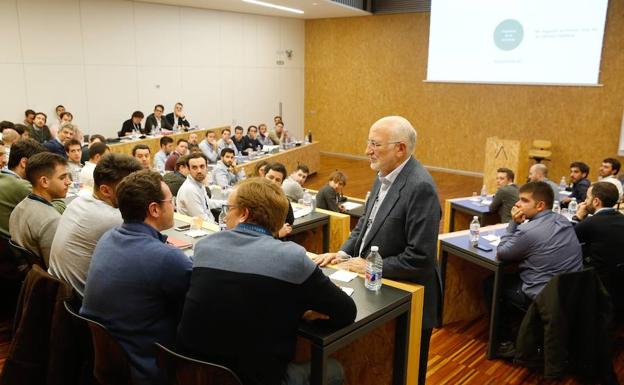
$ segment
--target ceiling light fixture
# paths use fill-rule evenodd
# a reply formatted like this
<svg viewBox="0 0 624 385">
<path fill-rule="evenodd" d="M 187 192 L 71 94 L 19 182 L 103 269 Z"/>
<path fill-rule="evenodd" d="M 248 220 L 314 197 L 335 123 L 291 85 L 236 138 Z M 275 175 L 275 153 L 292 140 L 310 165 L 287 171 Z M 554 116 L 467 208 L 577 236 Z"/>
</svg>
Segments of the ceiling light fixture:
<svg viewBox="0 0 624 385">
<path fill-rule="evenodd" d="M 256 5 L 258 5 L 290 12 L 300 14 L 304 14 L 303 10 L 296 9 L 270 3 L 262 1 L 254 0 L 241 0 L 244 2 Z"/>
</svg>

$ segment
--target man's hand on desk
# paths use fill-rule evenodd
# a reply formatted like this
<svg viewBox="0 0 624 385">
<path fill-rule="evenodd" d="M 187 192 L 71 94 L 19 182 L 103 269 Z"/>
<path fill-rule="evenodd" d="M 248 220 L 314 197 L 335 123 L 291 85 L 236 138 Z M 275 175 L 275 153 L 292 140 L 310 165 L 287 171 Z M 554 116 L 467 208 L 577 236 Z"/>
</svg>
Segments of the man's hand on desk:
<svg viewBox="0 0 624 385">
<path fill-rule="evenodd" d="M 341 263 L 341 255 L 338 253 L 325 253 L 312 258 L 313 261 L 322 267 L 331 264 L 336 264 L 336 268 L 350 271 L 355 272 L 359 274 L 364 274 L 366 266 L 366 260 L 362 258 L 357 257 L 353 257 Z"/>
<path fill-rule="evenodd" d="M 338 257 L 338 253 L 326 253 L 324 254 L 320 254 L 312 258 L 313 261 L 318 265 L 322 267 L 323 267 L 329 264 L 337 263 Z"/>
<path fill-rule="evenodd" d="M 303 314 L 302 319 L 303 319 L 307 321 L 324 320 L 328 320 L 330 317 L 325 314 L 321 313 L 312 310 L 308 310 Z"/>
<path fill-rule="evenodd" d="M 364 274 L 366 270 L 366 259 L 358 257 L 354 257 L 344 262 L 337 264 L 336 267 L 343 270 L 346 270 L 360 274 Z"/>
</svg>

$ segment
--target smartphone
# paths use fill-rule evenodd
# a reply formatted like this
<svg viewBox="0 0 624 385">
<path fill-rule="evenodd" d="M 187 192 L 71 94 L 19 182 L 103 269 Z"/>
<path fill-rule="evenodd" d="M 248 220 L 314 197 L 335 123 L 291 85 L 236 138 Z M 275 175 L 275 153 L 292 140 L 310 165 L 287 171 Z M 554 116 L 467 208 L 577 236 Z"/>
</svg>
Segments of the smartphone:
<svg viewBox="0 0 624 385">
<path fill-rule="evenodd" d="M 190 223 L 185 225 L 183 225 L 175 227 L 174 230 L 179 231 L 185 231 L 190 229 L 191 227 Z"/>
<path fill-rule="evenodd" d="M 480 244 L 477 244 L 475 247 L 480 250 L 487 252 L 489 252 L 493 250 L 493 248 L 492 247 Z"/>
</svg>

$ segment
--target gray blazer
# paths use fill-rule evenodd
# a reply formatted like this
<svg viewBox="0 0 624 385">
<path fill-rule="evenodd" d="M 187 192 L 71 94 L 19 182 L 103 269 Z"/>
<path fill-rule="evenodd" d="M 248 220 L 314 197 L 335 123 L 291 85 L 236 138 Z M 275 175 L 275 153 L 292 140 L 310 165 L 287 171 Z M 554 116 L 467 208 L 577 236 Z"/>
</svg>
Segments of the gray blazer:
<svg viewBox="0 0 624 385">
<path fill-rule="evenodd" d="M 441 210 L 435 185 L 428 171 L 416 160 L 411 158 L 392 184 L 378 211 L 361 254 L 366 257 L 372 245 L 379 246 L 379 251 L 383 259 L 383 276 L 392 279 L 409 281 L 425 286 L 423 328 L 431 328 L 437 325 L 439 321 L 440 303 L 442 296 L 441 284 L 436 255 Z M 371 210 L 380 188 L 380 181 L 377 177 L 372 187 L 370 197 L 366 204 L 365 212 L 341 249 L 350 255 L 357 255 Z"/>
</svg>

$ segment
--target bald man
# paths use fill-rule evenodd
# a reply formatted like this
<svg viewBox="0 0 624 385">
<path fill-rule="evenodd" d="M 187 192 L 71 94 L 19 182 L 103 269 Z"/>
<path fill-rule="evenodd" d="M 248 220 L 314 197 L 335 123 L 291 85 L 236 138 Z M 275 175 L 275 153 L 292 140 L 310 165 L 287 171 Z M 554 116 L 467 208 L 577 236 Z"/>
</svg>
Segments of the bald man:
<svg viewBox="0 0 624 385">
<path fill-rule="evenodd" d="M 378 246 L 383 260 L 383 277 L 413 282 L 425 286 L 425 296 L 420 358 L 419 384 L 425 384 L 429 343 L 433 327 L 438 325 L 441 294 L 441 285 L 436 256 L 436 248 L 441 210 L 434 182 L 427 170 L 412 156 L 416 142 L 416 131 L 407 119 L 397 116 L 381 118 L 370 127 L 365 153 L 370 161 L 370 167 L 379 173 L 371 189 L 371 194 L 366 204 L 365 212 L 339 252 L 320 255 L 314 260 L 322 266 L 337 262 L 340 254 L 346 254 L 357 257 L 336 266 L 364 274 L 366 263 L 365 259 L 372 246 Z"/>
<path fill-rule="evenodd" d="M 547 183 L 552 189 L 554 194 L 555 200 L 558 200 L 559 192 L 559 187 L 556 183 L 552 181 L 547 178 L 548 173 L 548 169 L 546 165 L 539 163 L 531 166 L 529 170 L 529 182 L 537 182 L 539 181 Z"/>
</svg>

